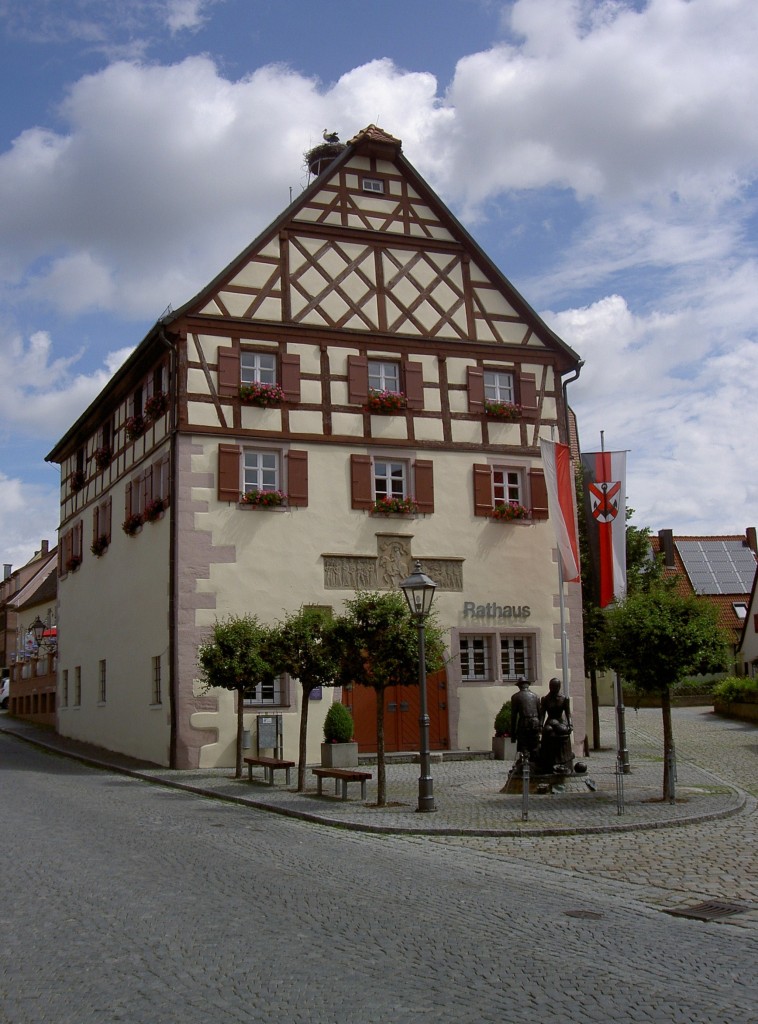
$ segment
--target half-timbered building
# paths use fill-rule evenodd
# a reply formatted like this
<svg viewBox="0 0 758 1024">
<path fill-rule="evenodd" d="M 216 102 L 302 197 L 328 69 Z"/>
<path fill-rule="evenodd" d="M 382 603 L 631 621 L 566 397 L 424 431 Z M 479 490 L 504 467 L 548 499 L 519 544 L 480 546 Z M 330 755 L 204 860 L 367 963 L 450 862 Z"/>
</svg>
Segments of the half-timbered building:
<svg viewBox="0 0 758 1024">
<path fill-rule="evenodd" d="M 372 125 L 346 144 L 321 147 L 312 154 L 315 179 L 296 201 L 196 297 L 158 322 L 98 397 L 47 456 L 62 466 L 59 583 L 59 731 L 178 769 L 232 764 L 235 732 L 234 693 L 203 693 L 197 682 L 197 648 L 216 618 L 249 612 L 270 623 L 307 604 L 341 610 L 344 601 L 360 590 L 396 588 L 418 558 L 438 586 L 434 605 L 449 640 L 447 668 L 428 681 L 433 749 L 489 749 L 494 716 L 523 674 L 539 692 L 562 667 L 556 539 L 548 514 L 539 438 L 566 440 L 566 383 L 578 374 L 579 358 L 534 312 L 407 161 L 398 140 Z M 301 693 L 296 681 L 285 678 L 248 694 L 248 723 L 255 746 L 257 715 L 281 716 L 285 757 L 296 752 Z M 580 585 L 566 584 L 564 601 L 576 737 L 584 738 Z M 316 761 L 321 721 L 330 700 L 341 699 L 352 708 L 361 749 L 373 746 L 373 692 L 325 690 L 310 708 L 312 759 Z M 418 742 L 418 696 L 410 690 L 387 694 L 388 749 L 414 749 Z"/>
</svg>

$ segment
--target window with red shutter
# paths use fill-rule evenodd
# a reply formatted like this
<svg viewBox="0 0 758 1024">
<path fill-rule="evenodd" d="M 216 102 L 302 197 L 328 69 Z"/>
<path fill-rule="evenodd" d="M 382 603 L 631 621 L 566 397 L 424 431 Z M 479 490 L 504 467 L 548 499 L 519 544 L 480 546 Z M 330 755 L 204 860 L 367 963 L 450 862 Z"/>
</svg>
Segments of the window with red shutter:
<svg viewBox="0 0 758 1024">
<path fill-rule="evenodd" d="M 295 507 L 308 507 L 308 451 L 290 450 L 287 454 L 287 483 L 288 505 Z"/>
<path fill-rule="evenodd" d="M 241 449 L 236 445 L 219 444 L 218 451 L 217 496 L 219 501 L 238 502 L 240 495 L 240 461 Z"/>
<path fill-rule="evenodd" d="M 366 404 L 368 397 L 368 362 L 365 357 L 348 355 L 348 399 L 351 404 Z"/>
<path fill-rule="evenodd" d="M 240 382 L 240 359 L 239 352 L 233 348 L 219 348 L 217 352 L 218 378 L 218 392 L 220 397 L 234 397 L 239 394 Z"/>
</svg>

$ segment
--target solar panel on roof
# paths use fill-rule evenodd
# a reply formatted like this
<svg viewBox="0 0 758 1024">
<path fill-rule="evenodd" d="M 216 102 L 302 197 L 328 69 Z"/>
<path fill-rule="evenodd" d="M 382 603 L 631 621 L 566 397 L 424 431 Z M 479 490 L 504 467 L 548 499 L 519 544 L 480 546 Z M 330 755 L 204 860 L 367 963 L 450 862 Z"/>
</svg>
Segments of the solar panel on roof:
<svg viewBox="0 0 758 1024">
<path fill-rule="evenodd" d="M 702 594 L 725 594 L 748 593 L 751 589 L 756 570 L 756 560 L 752 551 L 740 540 L 722 540 L 711 539 L 702 541 L 692 540 L 677 541 L 677 547 L 686 571 L 695 591 Z"/>
</svg>

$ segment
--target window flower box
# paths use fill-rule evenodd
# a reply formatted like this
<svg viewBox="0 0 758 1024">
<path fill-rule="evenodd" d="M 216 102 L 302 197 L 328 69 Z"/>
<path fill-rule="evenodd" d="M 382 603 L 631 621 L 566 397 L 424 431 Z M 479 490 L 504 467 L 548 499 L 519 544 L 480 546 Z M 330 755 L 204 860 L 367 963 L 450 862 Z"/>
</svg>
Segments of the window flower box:
<svg viewBox="0 0 758 1024">
<path fill-rule="evenodd" d="M 82 557 L 78 555 L 74 555 L 67 559 L 65 564 L 67 571 L 71 572 L 75 572 L 79 568 L 82 563 Z"/>
<path fill-rule="evenodd" d="M 394 514 L 407 515 L 414 515 L 418 513 L 418 504 L 414 498 L 410 497 L 405 498 L 393 497 L 383 497 L 375 501 L 372 512 L 376 515 L 390 515 Z"/>
<path fill-rule="evenodd" d="M 277 406 L 283 403 L 285 398 L 284 393 L 280 385 L 255 382 L 241 385 L 239 391 L 240 398 L 243 403 L 265 408 Z"/>
<path fill-rule="evenodd" d="M 485 415 L 489 418 L 496 419 L 505 422 L 516 422 L 521 418 L 522 410 L 520 406 L 513 403 L 485 400 L 484 405 Z"/>
<path fill-rule="evenodd" d="M 161 518 L 166 506 L 164 499 L 160 498 L 156 498 L 146 504 L 144 512 L 144 521 L 149 522 L 155 522 Z"/>
<path fill-rule="evenodd" d="M 105 553 L 109 546 L 109 539 L 107 534 L 102 534 L 95 538 L 90 548 L 93 555 L 99 558 Z"/>
<path fill-rule="evenodd" d="M 528 520 L 532 518 L 532 511 L 514 501 L 505 503 L 496 504 L 490 514 L 490 518 L 497 521 L 511 521 Z"/>
<path fill-rule="evenodd" d="M 92 457 L 98 470 L 103 470 L 110 464 L 112 457 L 112 451 L 110 446 L 102 446 L 95 449 L 93 453 Z"/>
<path fill-rule="evenodd" d="M 84 487 L 86 479 L 83 470 L 76 470 L 71 473 L 70 482 L 71 490 L 75 493 L 79 492 Z"/>
<path fill-rule="evenodd" d="M 134 440 L 142 436 L 146 429 L 146 424 L 142 415 L 137 415 L 127 418 L 125 428 L 126 435 L 129 440 Z"/>
<path fill-rule="evenodd" d="M 154 421 L 160 418 L 166 411 L 168 407 L 168 395 L 160 390 L 146 399 L 144 409 L 145 417 L 150 421 Z"/>
<path fill-rule="evenodd" d="M 376 414 L 394 414 L 402 411 L 406 408 L 407 402 L 406 396 L 403 393 L 384 390 L 369 389 L 367 404 L 364 407 L 365 411 Z"/>
<path fill-rule="evenodd" d="M 262 491 L 253 489 L 240 495 L 240 503 L 245 506 L 264 509 L 280 507 L 286 504 L 288 497 L 284 492 L 278 490 L 274 491 Z"/>
<path fill-rule="evenodd" d="M 139 513 L 131 513 L 124 521 L 122 525 L 123 531 L 129 536 L 134 536 L 141 528 L 143 524 L 143 516 Z"/>
</svg>

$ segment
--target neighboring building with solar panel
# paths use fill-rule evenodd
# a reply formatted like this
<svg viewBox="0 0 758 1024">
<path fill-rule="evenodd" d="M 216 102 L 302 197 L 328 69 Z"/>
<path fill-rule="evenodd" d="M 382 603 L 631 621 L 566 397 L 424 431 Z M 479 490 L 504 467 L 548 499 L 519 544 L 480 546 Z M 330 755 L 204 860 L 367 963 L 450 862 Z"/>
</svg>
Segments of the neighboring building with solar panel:
<svg viewBox="0 0 758 1024">
<path fill-rule="evenodd" d="M 684 594 L 694 594 L 718 608 L 719 623 L 732 637 L 732 652 L 741 665 L 742 658 L 737 659 L 737 651 L 743 634 L 758 564 L 758 543 L 755 527 L 749 527 L 743 535 L 717 536 L 689 536 L 675 537 L 670 529 L 659 530 L 657 537 L 651 537 L 652 550 L 663 557 L 666 576 L 677 576 L 680 591 Z"/>
</svg>

